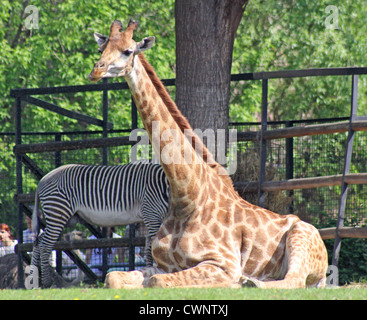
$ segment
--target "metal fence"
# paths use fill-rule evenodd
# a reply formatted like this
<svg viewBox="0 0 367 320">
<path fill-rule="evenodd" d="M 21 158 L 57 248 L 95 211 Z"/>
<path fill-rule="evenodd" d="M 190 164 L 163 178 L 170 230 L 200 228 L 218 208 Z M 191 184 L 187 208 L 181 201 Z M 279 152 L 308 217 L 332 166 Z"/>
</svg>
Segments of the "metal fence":
<svg viewBox="0 0 367 320">
<path fill-rule="evenodd" d="M 262 123 L 231 123 L 238 131 L 238 149 L 244 162 L 239 161 L 239 170 L 248 161 L 258 164 L 252 177 L 247 172 L 246 181 L 233 177 L 244 197 L 250 197 L 261 206 L 270 206 L 275 203 L 283 205 L 277 211 L 284 214 L 293 213 L 298 215 L 303 219 L 321 227 L 337 225 L 336 237 L 338 237 L 338 228 L 342 228 L 339 200 L 346 178 L 352 179 L 348 173 L 367 172 L 365 166 L 365 148 L 355 148 L 354 153 L 349 142 L 351 133 L 359 145 L 365 145 L 367 137 L 364 132 L 367 128 L 365 119 L 358 119 L 351 117 L 340 119 L 315 119 L 311 123 L 321 123 L 316 129 L 304 121 L 292 121 L 273 123 L 267 121 L 268 79 L 319 76 L 328 76 L 351 75 L 354 81 L 358 74 L 367 74 L 367 68 L 337 68 L 255 73 L 232 75 L 232 81 L 262 80 Z M 16 156 L 16 182 L 15 186 L 17 219 L 17 236 L 20 246 L 23 242 L 22 235 L 24 227 L 24 213 L 30 214 L 29 203 L 38 181 L 43 174 L 62 164 L 73 163 L 106 164 L 127 163 L 132 142 L 127 138 L 130 130 L 137 127 L 137 115 L 136 108 L 132 102 L 131 112 L 132 126 L 125 130 L 112 130 L 112 125 L 108 120 L 108 90 L 127 90 L 127 83 L 108 83 L 105 79 L 102 84 L 81 86 L 11 90 L 11 96 L 15 98 L 16 112 L 16 133 L 1 136 L 10 140 L 11 135 L 15 139 L 14 152 Z M 42 107 L 62 115 L 100 126 L 101 130 L 97 132 L 86 132 L 24 133 L 22 129 L 22 101 Z M 83 92 L 101 90 L 103 97 L 102 121 L 63 109 L 56 105 L 33 97 L 35 95 Z M 366 179 L 364 175 L 356 184 L 349 188 L 350 197 L 346 203 L 344 225 L 363 226 L 367 216 L 364 195 Z M 135 247 L 139 242 L 134 241 L 133 226 L 129 234 L 129 259 L 125 262 L 129 269 L 135 268 Z M 299 187 L 299 183 L 309 183 L 308 179 L 323 176 L 341 175 L 332 181 L 327 181 L 320 184 L 314 182 L 311 187 Z M 356 164 L 351 170 L 345 166 L 346 155 L 351 156 Z M 19 275 L 21 280 L 23 255 L 19 254 Z M 174 85 L 174 79 L 164 80 L 165 85 Z M 269 180 L 277 180 L 277 186 L 269 184 Z M 351 96 L 356 94 L 354 85 Z M 339 121 L 347 121 L 340 125 Z M 292 182 L 296 187 L 289 186 Z M 333 126 L 334 120 L 338 123 Z M 30 250 L 25 247 L 24 251 Z"/>
</svg>

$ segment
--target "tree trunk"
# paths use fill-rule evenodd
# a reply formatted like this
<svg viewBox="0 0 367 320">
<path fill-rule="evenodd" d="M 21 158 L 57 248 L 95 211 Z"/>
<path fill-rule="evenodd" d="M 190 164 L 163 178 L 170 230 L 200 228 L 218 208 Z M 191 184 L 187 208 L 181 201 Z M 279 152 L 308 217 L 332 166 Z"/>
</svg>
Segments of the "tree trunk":
<svg viewBox="0 0 367 320">
<path fill-rule="evenodd" d="M 230 81 L 233 47 L 235 34 L 248 0 L 176 0 L 175 4 L 176 60 L 176 103 L 182 112 L 188 119 L 193 129 L 224 129 L 228 129 L 230 88 Z"/>
</svg>

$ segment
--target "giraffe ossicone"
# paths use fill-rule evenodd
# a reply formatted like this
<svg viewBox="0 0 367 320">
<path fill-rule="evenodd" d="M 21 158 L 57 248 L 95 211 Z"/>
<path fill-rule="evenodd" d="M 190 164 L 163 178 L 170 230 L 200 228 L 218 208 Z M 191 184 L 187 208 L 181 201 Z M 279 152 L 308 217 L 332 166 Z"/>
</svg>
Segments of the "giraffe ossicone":
<svg viewBox="0 0 367 320">
<path fill-rule="evenodd" d="M 294 215 L 280 215 L 251 204 L 242 199 L 234 189 L 231 179 L 223 173 L 223 169 L 192 129 L 187 120 L 180 112 L 142 52 L 151 48 L 155 41 L 154 37 L 145 38 L 139 42 L 133 41 L 133 32 L 138 24 L 132 20 L 124 31 L 121 22 L 113 21 L 108 38 L 96 33 L 95 37 L 102 55 L 89 76 L 90 79 L 96 81 L 104 77 L 124 77 L 128 84 L 146 131 L 170 183 L 171 195 L 169 212 L 152 244 L 152 252 L 156 266 L 136 271 L 124 272 L 115 271 L 108 274 L 105 281 L 106 287 L 117 288 L 126 288 L 147 286 L 158 287 L 238 287 L 244 284 L 250 284 L 265 288 L 291 288 L 311 286 L 320 287 L 325 285 L 328 265 L 326 248 L 317 229 Z M 185 159 L 185 148 L 191 148 L 190 161 L 162 161 L 162 152 L 167 151 L 169 156 Z M 160 139 L 165 130 L 174 132 L 175 138 Z M 153 123 L 159 123 L 159 132 L 153 132 Z"/>
</svg>

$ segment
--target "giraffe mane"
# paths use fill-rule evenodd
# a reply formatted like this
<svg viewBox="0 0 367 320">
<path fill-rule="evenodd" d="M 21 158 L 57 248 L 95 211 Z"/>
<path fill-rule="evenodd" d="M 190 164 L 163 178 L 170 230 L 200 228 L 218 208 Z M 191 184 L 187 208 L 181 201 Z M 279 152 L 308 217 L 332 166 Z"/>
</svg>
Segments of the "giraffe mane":
<svg viewBox="0 0 367 320">
<path fill-rule="evenodd" d="M 186 129 L 185 135 L 189 138 L 191 138 L 193 150 L 200 152 L 198 153 L 202 155 L 203 161 L 209 165 L 213 169 L 217 172 L 221 169 L 223 169 L 221 165 L 214 160 L 213 155 L 209 152 L 207 148 L 198 136 L 194 132 L 191 126 L 185 116 L 181 112 L 169 94 L 161 81 L 155 72 L 154 68 L 150 64 L 146 59 L 143 53 L 141 53 L 138 55 L 142 64 L 154 86 L 159 95 L 163 101 L 168 110 L 176 122 L 182 132 Z M 232 181 L 228 175 L 220 175 L 229 187 L 233 188 Z"/>
</svg>

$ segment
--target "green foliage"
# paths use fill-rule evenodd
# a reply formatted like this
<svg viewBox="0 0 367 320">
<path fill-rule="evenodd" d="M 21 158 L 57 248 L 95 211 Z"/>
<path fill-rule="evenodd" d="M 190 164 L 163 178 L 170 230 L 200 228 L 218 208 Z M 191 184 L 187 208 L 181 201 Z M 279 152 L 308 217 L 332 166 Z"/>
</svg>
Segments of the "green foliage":
<svg viewBox="0 0 367 320">
<path fill-rule="evenodd" d="M 339 281 L 340 285 L 349 284 L 355 282 L 366 282 L 367 278 L 367 239 L 343 239 L 341 246 L 340 257 L 338 269 L 339 273 Z M 333 251 L 334 240 L 326 240 L 325 244 L 328 251 L 329 261 L 331 265 L 332 249 Z"/>
<path fill-rule="evenodd" d="M 249 2 L 238 30 L 234 48 L 232 73 L 270 71 L 289 69 L 323 68 L 334 67 L 365 66 L 365 54 L 367 47 L 364 37 L 367 19 L 367 9 L 362 0 L 352 2 L 337 0 L 332 3 L 338 10 L 338 29 L 327 28 L 326 23 L 327 19 L 333 12 L 326 11 L 327 6 L 331 4 L 328 0 L 314 1 L 298 0 L 276 1 L 253 0 Z M 322 78 L 313 78 L 278 80 L 270 80 L 269 105 L 269 111 L 273 120 L 292 120 L 308 118 L 323 118 L 349 115 L 350 95 L 351 82 L 350 77 L 330 77 Z M 246 121 L 258 119 L 261 102 L 261 86 L 249 81 L 243 85 L 237 84 L 237 91 L 232 90 L 231 102 L 235 107 L 231 114 L 233 120 Z M 366 114 L 366 79 L 363 75 L 360 82 L 359 109 L 361 114 Z"/>
<path fill-rule="evenodd" d="M 93 33 L 98 32 L 108 35 L 111 22 L 116 19 L 120 19 L 126 25 L 131 17 L 141 23 L 135 33 L 136 40 L 152 35 L 158 35 L 153 52 L 147 52 L 147 56 L 162 78 L 174 78 L 173 71 L 175 56 L 173 0 L 163 2 L 155 0 L 142 2 L 134 1 L 124 2 L 113 0 L 107 2 L 102 0 L 90 1 L 83 0 L 57 1 L 49 1 L 35 0 L 31 2 L 18 0 L 12 1 L 3 0 L 0 7 L 0 94 L 2 98 L 0 102 L 0 124 L 1 132 L 10 132 L 15 130 L 15 110 L 14 101 L 9 95 L 10 89 L 21 88 L 91 84 L 87 77 L 99 56 Z M 6 222 L 15 229 L 16 215 L 13 199 L 15 189 L 15 160 L 12 150 L 14 143 L 14 137 L 2 137 L 0 141 L 2 149 L 0 156 L 0 222 Z M 101 128 L 69 119 L 35 106 L 29 105 L 23 107 L 22 120 L 22 130 L 30 132 L 40 131 L 49 132 L 57 132 L 81 130 L 101 130 Z M 76 111 L 97 118 L 102 118 L 102 92 L 89 92 L 63 95 L 43 96 L 37 97 L 54 103 L 66 109 Z M 131 128 L 130 114 L 131 102 L 131 94 L 127 90 L 123 92 L 109 92 L 109 121 L 114 122 L 114 129 Z M 25 7 L 32 5 L 38 9 L 39 18 L 38 29 L 27 30 L 25 22 L 31 13 L 25 13 Z M 92 163 L 101 163 L 101 151 L 82 151 L 76 162 L 85 162 L 86 157 Z M 120 154 L 121 149 L 116 148 L 110 151 L 109 158 L 112 163 L 116 160 L 128 161 L 128 157 Z M 38 180 L 27 178 L 25 182 L 25 192 L 34 191 Z M 41 168 L 47 173 L 55 164 L 46 158 L 41 163 Z M 26 136 L 22 142 L 46 142 L 41 138 L 37 141 L 31 141 Z M 62 140 L 70 140 L 65 135 Z"/>
</svg>

